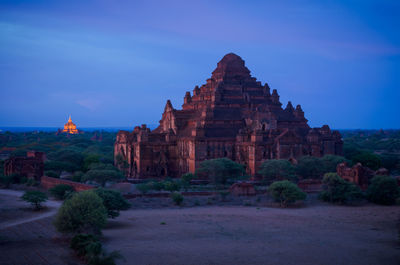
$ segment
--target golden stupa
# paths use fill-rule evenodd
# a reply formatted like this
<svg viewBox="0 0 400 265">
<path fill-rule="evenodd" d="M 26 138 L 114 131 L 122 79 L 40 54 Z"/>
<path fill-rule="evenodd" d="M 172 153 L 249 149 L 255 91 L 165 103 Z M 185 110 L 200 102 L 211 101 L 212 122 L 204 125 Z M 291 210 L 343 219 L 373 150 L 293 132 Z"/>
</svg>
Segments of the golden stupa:
<svg viewBox="0 0 400 265">
<path fill-rule="evenodd" d="M 64 128 L 62 132 L 65 133 L 73 134 L 77 134 L 80 132 L 77 129 L 76 125 L 72 122 L 71 117 L 70 115 L 68 121 L 64 126 Z"/>
</svg>

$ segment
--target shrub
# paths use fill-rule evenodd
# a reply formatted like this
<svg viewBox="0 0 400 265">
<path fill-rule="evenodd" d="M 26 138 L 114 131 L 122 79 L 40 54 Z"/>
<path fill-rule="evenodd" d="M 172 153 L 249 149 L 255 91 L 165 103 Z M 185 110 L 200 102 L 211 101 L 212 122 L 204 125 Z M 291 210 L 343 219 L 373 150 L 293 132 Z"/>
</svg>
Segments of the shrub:
<svg viewBox="0 0 400 265">
<path fill-rule="evenodd" d="M 95 235 L 87 234 L 76 234 L 72 239 L 70 243 L 70 247 L 74 250 L 76 251 L 78 256 L 85 256 L 87 252 L 86 247 L 90 244 L 98 241 L 97 237 L 93 236 Z"/>
<path fill-rule="evenodd" d="M 12 183 L 13 181 L 13 177 L 11 176 L 6 176 L 2 175 L 0 178 L 0 181 L 2 185 L 6 188 L 10 188 L 9 187 Z"/>
<path fill-rule="evenodd" d="M 150 189 L 151 191 L 151 185 L 150 187 L 149 183 L 139 183 L 141 184 L 136 184 L 136 189 L 140 191 L 142 194 L 146 194 Z"/>
<path fill-rule="evenodd" d="M 20 198 L 23 200 L 32 204 L 35 208 L 35 210 L 39 210 L 42 206 L 41 204 L 46 201 L 48 200 L 48 198 L 46 194 L 42 192 L 38 191 L 26 191 L 22 197 Z"/>
<path fill-rule="evenodd" d="M 268 188 L 268 190 L 275 200 L 279 202 L 281 207 L 285 207 L 289 204 L 294 202 L 297 200 L 304 200 L 306 197 L 306 193 L 305 193 L 295 184 L 287 180 L 282 180 L 284 181 L 277 181 L 272 183 Z"/>
<path fill-rule="evenodd" d="M 173 201 L 176 205 L 181 205 L 182 201 L 183 203 L 184 198 L 182 194 L 177 192 L 173 192 L 171 195 L 171 197 Z"/>
<path fill-rule="evenodd" d="M 92 231 L 98 234 L 103 226 L 106 224 L 107 214 L 107 210 L 103 204 L 102 200 L 94 191 L 88 190 L 90 191 L 84 191 L 74 194 L 70 199 L 66 200 L 60 208 L 58 212 L 54 223 L 58 231 L 65 233 L 70 232 L 77 232 Z"/>
<path fill-rule="evenodd" d="M 96 194 L 101 198 L 102 198 L 103 202 L 104 205 L 107 210 L 108 217 L 114 218 L 119 216 L 119 211 L 124 210 L 126 210 L 130 208 L 130 203 L 124 198 L 120 192 L 112 190 L 102 189 L 104 188 L 100 188 L 95 190 Z"/>
<path fill-rule="evenodd" d="M 53 187 L 54 188 L 49 189 L 50 194 L 57 199 L 60 200 L 66 199 L 66 197 L 69 193 L 74 191 L 74 189 L 72 186 L 64 184 L 59 184 Z"/>
<path fill-rule="evenodd" d="M 82 171 L 76 171 L 72 176 L 71 180 L 77 182 L 81 182 L 82 180 L 82 178 L 84 174 Z"/>
<path fill-rule="evenodd" d="M 360 188 L 354 184 L 347 181 L 343 179 L 335 173 L 325 173 L 323 180 L 323 191 L 319 194 L 319 198 L 325 201 L 333 203 L 346 203 L 357 200 L 362 199 L 363 195 Z"/>
<path fill-rule="evenodd" d="M 262 175 L 264 181 L 271 182 L 275 180 L 291 179 L 293 176 L 294 171 L 294 167 L 289 161 L 285 160 L 266 160 L 260 167 L 259 174 Z"/>
<path fill-rule="evenodd" d="M 70 245 L 71 248 L 76 251 L 77 255 L 85 259 L 89 265 L 114 265 L 117 258 L 121 258 L 121 255 L 117 252 L 111 252 L 110 254 L 106 254 L 98 238 L 90 234 L 78 234 L 72 238 Z"/>
<path fill-rule="evenodd" d="M 59 178 L 60 174 L 53 170 L 49 170 L 45 171 L 44 175 L 45 173 L 45 177 L 46 176 L 54 178 Z"/>
<path fill-rule="evenodd" d="M 25 183 L 26 186 L 38 186 L 39 184 L 40 183 L 33 178 L 29 178 Z"/>
<path fill-rule="evenodd" d="M 167 191 L 173 192 L 174 191 L 178 191 L 180 190 L 180 186 L 178 182 L 174 181 L 165 181 L 164 184 L 164 189 Z"/>
<path fill-rule="evenodd" d="M 161 190 L 165 189 L 165 183 L 161 181 L 154 181 L 156 182 L 152 182 L 148 184 L 152 187 L 150 188 L 157 191 L 161 191 Z"/>
<path fill-rule="evenodd" d="M 191 180 L 194 179 L 195 176 L 191 173 L 186 173 L 181 176 L 181 181 L 183 188 L 184 186 L 185 191 L 187 191 L 187 190 L 190 186 Z"/>
<path fill-rule="evenodd" d="M 389 205 L 395 204 L 397 196 L 400 196 L 399 192 L 399 188 L 395 179 L 389 176 L 376 176 L 372 179 L 367 191 L 367 197 L 370 201 L 378 204 Z"/>
</svg>

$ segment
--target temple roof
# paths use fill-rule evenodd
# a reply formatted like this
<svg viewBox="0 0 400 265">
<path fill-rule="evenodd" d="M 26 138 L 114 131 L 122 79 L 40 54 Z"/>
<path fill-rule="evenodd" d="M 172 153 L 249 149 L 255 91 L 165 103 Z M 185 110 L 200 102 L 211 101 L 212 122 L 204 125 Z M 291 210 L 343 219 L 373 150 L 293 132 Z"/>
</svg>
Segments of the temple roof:
<svg viewBox="0 0 400 265">
<path fill-rule="evenodd" d="M 216 80 L 216 81 L 221 80 L 227 78 L 240 77 L 244 78 L 248 78 L 250 77 L 250 73 L 249 69 L 245 66 L 245 63 L 243 59 L 239 56 L 233 53 L 228 53 L 230 54 L 227 54 L 218 62 L 217 67 L 212 73 L 212 78 Z"/>
</svg>

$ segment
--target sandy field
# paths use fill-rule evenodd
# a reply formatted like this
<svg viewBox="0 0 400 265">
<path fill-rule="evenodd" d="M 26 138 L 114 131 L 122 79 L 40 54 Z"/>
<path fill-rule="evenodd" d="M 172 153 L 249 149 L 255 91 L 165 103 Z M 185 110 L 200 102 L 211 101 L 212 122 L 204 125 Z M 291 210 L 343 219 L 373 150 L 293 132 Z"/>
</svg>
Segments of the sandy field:
<svg viewBox="0 0 400 265">
<path fill-rule="evenodd" d="M 285 264 L 331 264 L 396 265 L 400 264 L 400 245 L 397 239 L 396 223 L 400 215 L 400 208 L 396 206 L 385 207 L 369 204 L 355 207 L 337 206 L 316 202 L 311 205 L 300 208 L 284 209 L 267 207 L 241 206 L 202 206 L 186 208 L 144 209 L 137 209 L 124 212 L 117 219 L 110 221 L 108 227 L 103 231 L 105 244 L 108 250 L 120 250 L 127 262 L 118 261 L 118 264 Z"/>
</svg>

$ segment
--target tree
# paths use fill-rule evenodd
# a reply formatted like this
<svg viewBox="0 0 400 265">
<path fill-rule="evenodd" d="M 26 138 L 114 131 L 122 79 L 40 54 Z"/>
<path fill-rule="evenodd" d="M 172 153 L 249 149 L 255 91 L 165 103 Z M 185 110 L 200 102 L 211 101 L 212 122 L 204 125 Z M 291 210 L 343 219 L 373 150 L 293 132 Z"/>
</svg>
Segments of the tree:
<svg viewBox="0 0 400 265">
<path fill-rule="evenodd" d="M 72 233 L 89 231 L 89 232 L 99 233 L 106 223 L 107 217 L 107 210 L 104 205 L 102 200 L 93 190 L 89 190 L 76 193 L 69 199 L 65 201 L 59 209 L 54 223 L 58 231 L 65 233 L 72 232 Z"/>
<path fill-rule="evenodd" d="M 115 181 L 124 179 L 124 175 L 120 172 L 115 170 L 110 170 L 106 169 L 106 170 L 91 169 L 82 176 L 82 181 L 86 181 L 90 180 L 98 182 L 102 187 L 104 187 L 107 181 Z"/>
<path fill-rule="evenodd" d="M 70 193 L 74 192 L 74 188 L 72 186 L 64 184 L 59 184 L 53 187 L 54 188 L 49 189 L 50 194 L 56 198 L 56 199 L 61 200 L 66 199 L 66 198 Z"/>
<path fill-rule="evenodd" d="M 368 167 L 374 170 L 376 170 L 380 168 L 381 164 L 381 159 L 378 155 L 368 152 L 364 151 L 364 152 L 358 154 L 353 157 L 352 161 L 354 164 L 359 163 L 360 163 L 364 166 Z"/>
<path fill-rule="evenodd" d="M 324 172 L 324 165 L 321 160 L 320 158 L 309 156 L 303 156 L 298 160 L 298 164 L 296 166 L 296 173 L 304 178 L 319 179 L 322 175 Z"/>
<path fill-rule="evenodd" d="M 200 167 L 197 169 L 197 173 L 204 174 L 208 177 L 210 181 L 216 185 L 221 184 L 225 184 L 229 178 L 236 178 L 242 175 L 244 171 L 243 166 L 227 158 L 218 158 L 216 159 L 206 160 L 200 163 Z"/>
<path fill-rule="evenodd" d="M 347 181 L 343 179 L 335 173 L 326 173 L 324 176 L 322 183 L 323 183 L 323 191 L 319 195 L 320 199 L 333 203 L 342 203 L 344 204 L 353 201 L 361 199 L 363 195 L 360 188 L 354 184 Z"/>
<path fill-rule="evenodd" d="M 48 198 L 46 194 L 42 192 L 38 191 L 26 191 L 22 197 L 20 198 L 23 200 L 32 204 L 35 208 L 35 210 L 38 210 L 42 208 L 42 203 L 48 200 Z"/>
<path fill-rule="evenodd" d="M 264 162 L 263 162 L 258 173 L 262 176 L 265 181 L 271 182 L 275 180 L 278 180 L 289 179 L 293 178 L 294 168 L 294 167 L 289 161 L 285 160 L 268 160 Z"/>
<path fill-rule="evenodd" d="M 391 205 L 395 203 L 400 194 L 399 188 L 395 179 L 389 176 L 376 176 L 371 179 L 371 183 L 367 190 L 367 198 L 372 202 L 379 204 L 387 205 Z"/>
<path fill-rule="evenodd" d="M 54 171 L 59 173 L 62 171 L 72 172 L 76 171 L 80 169 L 80 166 L 78 166 L 72 163 L 63 161 L 46 161 L 44 165 L 44 169 L 47 171 Z"/>
<path fill-rule="evenodd" d="M 100 156 L 96 154 L 88 154 L 83 160 L 83 167 L 82 165 L 83 171 L 87 171 L 88 170 L 90 165 L 96 163 L 100 163 Z"/>
<path fill-rule="evenodd" d="M 95 190 L 96 194 L 101 198 L 102 198 L 103 202 L 104 205 L 107 210 L 108 217 L 114 218 L 119 216 L 119 211 L 124 210 L 126 210 L 130 208 L 130 203 L 124 198 L 120 192 L 114 190 L 110 190 L 101 188 L 99 188 Z"/>
<path fill-rule="evenodd" d="M 280 206 L 283 207 L 287 207 L 289 203 L 293 203 L 298 200 L 304 200 L 306 197 L 306 193 L 305 193 L 295 184 L 287 180 L 282 180 L 284 181 L 278 181 L 274 182 L 268 187 L 268 191 L 276 201 L 280 202 Z"/>
<path fill-rule="evenodd" d="M 334 172 L 336 172 L 336 168 L 338 164 L 345 162 L 348 162 L 344 157 L 335 155 L 326 155 L 321 158 L 321 159 L 323 166 L 323 173 Z"/>
</svg>

